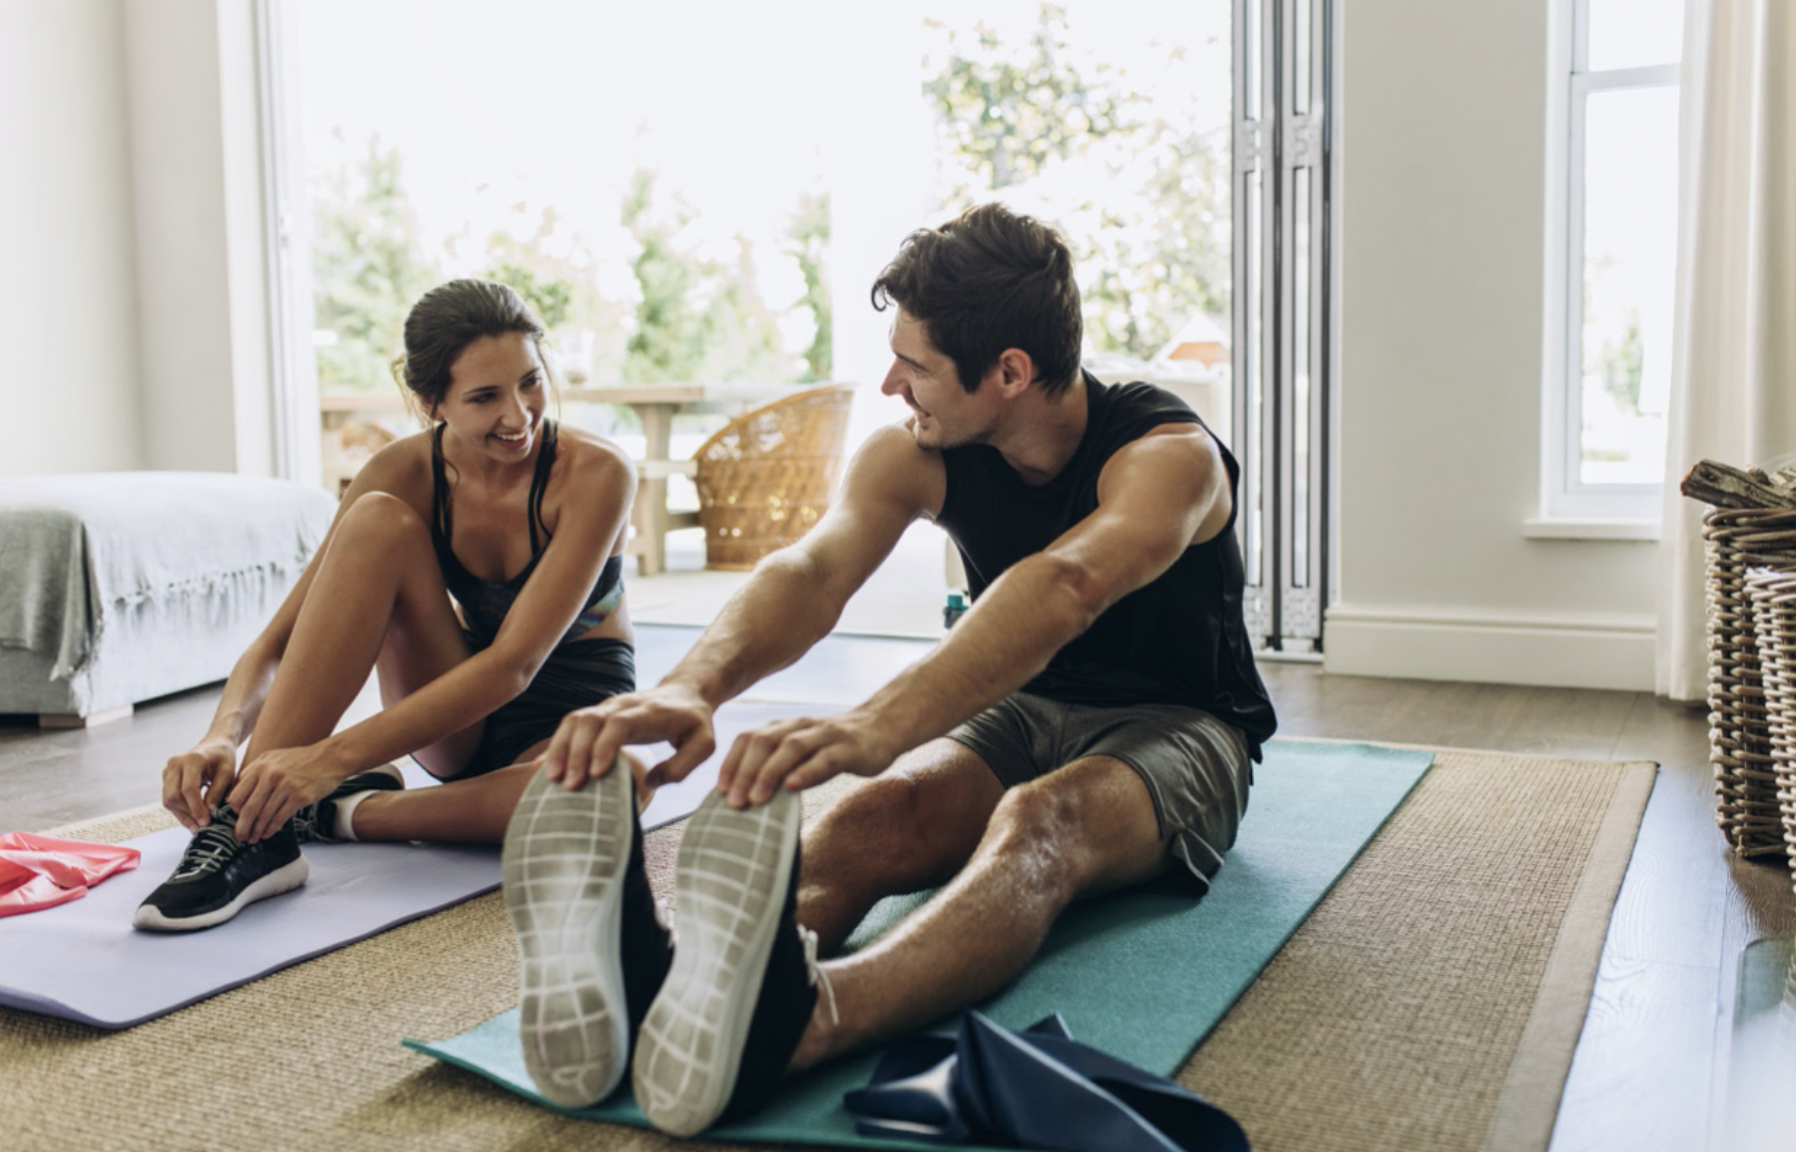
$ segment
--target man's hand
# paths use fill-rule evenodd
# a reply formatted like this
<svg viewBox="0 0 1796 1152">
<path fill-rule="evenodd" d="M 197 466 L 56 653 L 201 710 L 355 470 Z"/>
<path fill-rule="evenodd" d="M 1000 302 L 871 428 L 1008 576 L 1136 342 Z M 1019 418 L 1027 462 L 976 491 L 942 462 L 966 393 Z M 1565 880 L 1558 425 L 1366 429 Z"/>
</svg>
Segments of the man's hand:
<svg viewBox="0 0 1796 1152">
<path fill-rule="evenodd" d="M 255 843 L 271 835 L 303 806 L 322 798 L 354 770 L 343 763 L 322 743 L 303 747 L 278 749 L 262 754 L 245 767 L 230 791 L 229 800 L 237 815 L 236 836 L 245 843 Z"/>
<path fill-rule="evenodd" d="M 679 685 L 664 684 L 649 690 L 618 696 L 567 715 L 560 724 L 543 758 L 548 779 L 562 782 L 571 792 L 606 774 L 625 746 L 667 741 L 675 746 L 674 754 L 647 772 L 642 784 L 650 789 L 683 779 L 712 753 L 716 746 L 712 723 L 712 708 L 698 693 Z"/>
<path fill-rule="evenodd" d="M 221 798 L 229 791 L 235 776 L 236 747 L 226 739 L 207 738 L 189 751 L 170 758 L 165 767 L 162 782 L 162 803 L 190 833 L 210 823 L 210 812 L 216 798 Z"/>
<path fill-rule="evenodd" d="M 884 735 L 879 724 L 857 710 L 824 719 L 803 718 L 773 722 L 743 733 L 733 744 L 720 769 L 717 790 L 725 794 L 731 807 L 738 809 L 765 803 L 780 786 L 796 791 L 811 787 L 844 772 L 873 777 L 886 769 L 903 750 Z"/>
</svg>

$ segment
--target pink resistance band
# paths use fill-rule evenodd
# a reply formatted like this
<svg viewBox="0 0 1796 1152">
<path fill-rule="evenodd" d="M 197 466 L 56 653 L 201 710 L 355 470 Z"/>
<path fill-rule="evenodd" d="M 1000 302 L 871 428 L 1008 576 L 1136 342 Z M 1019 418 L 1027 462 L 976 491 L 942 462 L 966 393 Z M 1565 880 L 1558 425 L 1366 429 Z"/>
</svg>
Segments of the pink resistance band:
<svg viewBox="0 0 1796 1152">
<path fill-rule="evenodd" d="M 118 872 L 136 868 L 140 858 L 140 851 L 128 847 L 68 840 L 22 832 L 0 833 L 0 917 L 52 907 L 84 896 L 90 886 Z"/>
</svg>

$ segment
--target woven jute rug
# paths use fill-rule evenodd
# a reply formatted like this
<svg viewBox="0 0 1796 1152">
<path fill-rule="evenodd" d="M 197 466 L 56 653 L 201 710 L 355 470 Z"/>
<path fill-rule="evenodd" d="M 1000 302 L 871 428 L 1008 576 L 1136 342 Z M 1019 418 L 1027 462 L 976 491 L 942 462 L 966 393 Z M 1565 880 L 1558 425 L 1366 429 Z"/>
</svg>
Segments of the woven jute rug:
<svg viewBox="0 0 1796 1152">
<path fill-rule="evenodd" d="M 1653 766 L 1444 751 L 1422 783 L 1181 1071 L 1179 1080 L 1235 1114 L 1260 1152 L 1544 1150 L 1586 1008 L 1609 915 L 1653 780 Z M 8 1152 L 94 1148 L 155 1151 L 182 1149 L 664 1149 L 713 1146 L 558 1116 L 478 1078 L 401 1048 L 399 1038 L 452 1036 L 516 1004 L 517 978 L 508 921 L 496 893 L 420 920 L 119 1034 L 0 1009 L 0 1127 Z M 144 810 L 58 831 L 95 840 L 125 839 L 168 825 L 162 813 Z M 648 837 L 651 872 L 664 879 L 679 838 L 677 826 Z M 840 790 L 818 790 L 807 807 L 822 807 Z"/>
</svg>

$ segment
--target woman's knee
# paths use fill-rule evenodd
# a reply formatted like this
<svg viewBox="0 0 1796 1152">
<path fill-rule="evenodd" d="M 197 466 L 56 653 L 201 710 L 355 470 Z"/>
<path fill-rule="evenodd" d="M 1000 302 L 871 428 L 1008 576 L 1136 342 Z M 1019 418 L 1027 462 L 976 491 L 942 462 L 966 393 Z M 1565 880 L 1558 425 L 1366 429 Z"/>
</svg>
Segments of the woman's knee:
<svg viewBox="0 0 1796 1152">
<path fill-rule="evenodd" d="M 336 529 L 336 541 L 353 542 L 352 546 L 386 545 L 410 548 L 429 538 L 429 531 L 423 520 L 409 503 L 387 492 L 367 492 L 357 498 L 345 512 Z"/>
</svg>

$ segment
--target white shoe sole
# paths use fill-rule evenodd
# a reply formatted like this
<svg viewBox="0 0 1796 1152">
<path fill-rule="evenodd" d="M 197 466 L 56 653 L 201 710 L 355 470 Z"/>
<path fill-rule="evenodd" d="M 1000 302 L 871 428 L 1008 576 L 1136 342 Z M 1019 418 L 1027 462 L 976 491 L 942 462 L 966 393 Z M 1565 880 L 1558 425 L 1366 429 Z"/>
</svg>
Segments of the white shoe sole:
<svg viewBox="0 0 1796 1152">
<path fill-rule="evenodd" d="M 717 792 L 705 797 L 685 831 L 676 866 L 676 950 L 669 976 L 642 1023 L 633 1065 L 633 1087 L 638 1105 L 657 1129 L 679 1136 L 691 1136 L 710 1126 L 725 1111 L 736 1084 L 744 1047 L 779 924 L 801 827 L 802 811 L 798 795 L 782 789 L 765 805 L 741 811 L 732 810 Z"/>
<path fill-rule="evenodd" d="M 304 856 L 268 873 L 245 887 L 231 902 L 211 912 L 191 917 L 169 917 L 153 906 L 141 905 L 133 915 L 133 926 L 138 929 L 157 931 L 191 931 L 211 927 L 233 918 L 249 904 L 290 891 L 304 884 L 309 874 L 309 866 Z"/>
<path fill-rule="evenodd" d="M 526 786 L 509 824 L 502 856 L 503 892 L 520 953 L 521 1040 L 526 1066 L 541 1095 L 564 1108 L 585 1108 L 608 1096 L 623 1077 L 630 1041 L 620 948 L 620 921 L 634 815 L 634 794 L 628 766 L 622 760 L 603 778 L 574 793 L 538 774 Z"/>
</svg>

